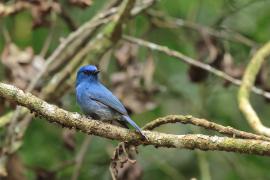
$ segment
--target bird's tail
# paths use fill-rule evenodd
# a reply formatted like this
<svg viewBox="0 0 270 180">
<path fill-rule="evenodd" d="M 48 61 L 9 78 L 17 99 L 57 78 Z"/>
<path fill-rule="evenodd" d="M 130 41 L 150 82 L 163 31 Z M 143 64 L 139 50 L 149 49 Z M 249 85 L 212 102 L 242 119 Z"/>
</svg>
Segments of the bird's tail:
<svg viewBox="0 0 270 180">
<path fill-rule="evenodd" d="M 147 138 L 144 133 L 143 133 L 141 129 L 129 116 L 123 115 L 123 119 L 126 121 L 132 126 L 146 139 L 147 139 Z"/>
</svg>

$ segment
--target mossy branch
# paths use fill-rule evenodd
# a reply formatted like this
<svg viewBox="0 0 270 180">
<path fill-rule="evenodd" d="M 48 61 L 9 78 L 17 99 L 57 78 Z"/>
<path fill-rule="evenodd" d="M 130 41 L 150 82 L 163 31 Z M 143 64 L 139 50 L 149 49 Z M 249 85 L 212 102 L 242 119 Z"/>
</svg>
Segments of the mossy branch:
<svg viewBox="0 0 270 180">
<path fill-rule="evenodd" d="M 202 127 L 206 129 L 215 131 L 230 137 L 245 139 L 252 139 L 268 141 L 270 142 L 270 138 L 263 136 L 243 131 L 238 130 L 229 126 L 224 126 L 213 122 L 207 121 L 209 120 L 194 117 L 190 115 L 182 116 L 184 115 L 167 115 L 169 116 L 159 118 L 147 124 L 142 128 L 144 129 L 151 130 L 164 124 L 173 123 L 192 124 L 196 126 Z"/>
<path fill-rule="evenodd" d="M 129 130 L 96 120 L 88 119 L 76 113 L 69 112 L 48 103 L 29 93 L 25 93 L 21 90 L 11 85 L 0 83 L 0 96 L 26 107 L 37 115 L 43 117 L 49 121 L 59 124 L 67 128 L 74 128 L 85 133 L 103 137 L 106 138 L 121 141 L 128 141 L 136 145 L 153 145 L 157 147 L 167 147 L 185 149 L 215 150 L 251 154 L 270 156 L 270 142 L 261 140 L 245 139 L 232 138 L 228 137 L 210 136 L 199 134 L 176 135 L 156 132 L 152 131 L 143 131 L 149 139 L 146 141 L 142 140 L 138 134 Z"/>
</svg>

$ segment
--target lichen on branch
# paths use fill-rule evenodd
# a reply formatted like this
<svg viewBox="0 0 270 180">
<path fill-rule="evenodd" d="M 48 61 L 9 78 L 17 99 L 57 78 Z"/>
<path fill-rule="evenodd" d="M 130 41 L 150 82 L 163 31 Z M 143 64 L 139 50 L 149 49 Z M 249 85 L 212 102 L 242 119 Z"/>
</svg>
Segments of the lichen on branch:
<svg viewBox="0 0 270 180">
<path fill-rule="evenodd" d="M 210 136 L 199 134 L 176 135 L 163 133 L 152 131 L 143 131 L 148 138 L 148 140 L 142 140 L 139 134 L 126 129 L 96 120 L 86 118 L 76 113 L 69 112 L 54 105 L 48 103 L 29 93 L 25 93 L 21 90 L 11 85 L 0 83 L 0 96 L 28 108 L 32 112 L 39 116 L 43 117 L 47 120 L 61 125 L 67 128 L 74 128 L 85 133 L 103 137 L 106 138 L 121 141 L 127 141 L 135 145 L 153 145 L 156 147 L 167 147 L 185 149 L 213 150 L 234 152 L 270 156 L 270 142 L 260 140 L 232 138 L 228 137 Z"/>
</svg>

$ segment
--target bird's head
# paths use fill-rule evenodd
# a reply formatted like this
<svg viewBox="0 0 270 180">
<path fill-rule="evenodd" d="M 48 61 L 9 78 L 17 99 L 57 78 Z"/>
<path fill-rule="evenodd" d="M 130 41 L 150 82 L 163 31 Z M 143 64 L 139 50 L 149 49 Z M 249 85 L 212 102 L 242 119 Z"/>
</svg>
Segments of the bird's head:
<svg viewBox="0 0 270 180">
<path fill-rule="evenodd" d="M 87 81 L 91 82 L 93 81 L 97 81 L 98 79 L 98 73 L 100 72 L 97 68 L 96 66 L 92 65 L 88 65 L 84 66 L 80 67 L 80 68 L 77 73 L 76 82 L 76 87 L 80 82 Z"/>
</svg>

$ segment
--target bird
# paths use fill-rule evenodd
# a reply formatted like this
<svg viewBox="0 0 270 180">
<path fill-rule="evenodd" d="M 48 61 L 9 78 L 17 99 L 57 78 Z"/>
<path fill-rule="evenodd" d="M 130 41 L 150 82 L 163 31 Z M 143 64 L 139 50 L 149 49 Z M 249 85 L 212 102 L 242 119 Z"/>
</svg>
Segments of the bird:
<svg viewBox="0 0 270 180">
<path fill-rule="evenodd" d="M 104 121 L 109 120 L 125 128 L 128 128 L 127 123 L 134 127 L 138 133 L 140 133 L 143 138 L 147 139 L 145 135 L 142 131 L 140 127 L 130 118 L 126 109 L 116 96 L 114 96 L 112 92 L 103 85 L 99 80 L 98 73 L 99 75 L 100 70 L 98 70 L 96 66 L 92 65 L 86 65 L 79 68 L 77 72 L 76 79 L 76 99 L 79 106 L 82 111 L 86 116 L 90 116 L 91 118 Z"/>
</svg>

